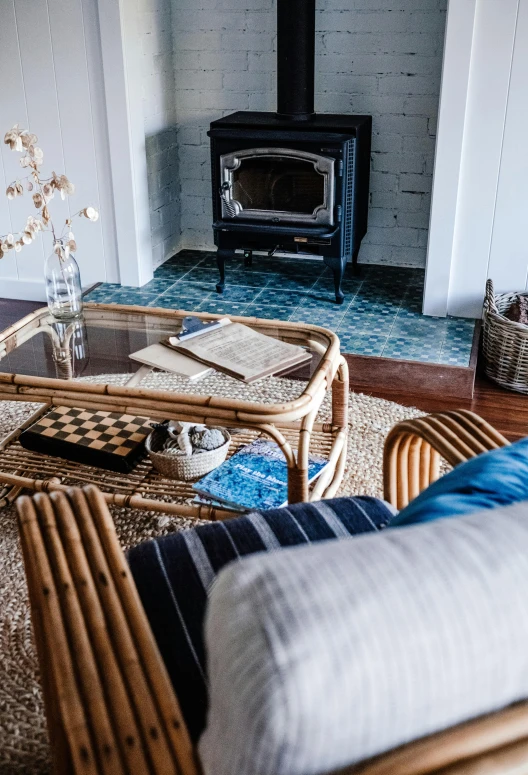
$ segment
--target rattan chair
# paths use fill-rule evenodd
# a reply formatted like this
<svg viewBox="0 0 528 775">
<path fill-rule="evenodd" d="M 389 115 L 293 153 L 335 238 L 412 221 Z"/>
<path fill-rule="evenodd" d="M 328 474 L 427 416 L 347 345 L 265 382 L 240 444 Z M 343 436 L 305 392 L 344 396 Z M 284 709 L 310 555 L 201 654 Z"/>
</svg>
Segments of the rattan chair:
<svg viewBox="0 0 528 775">
<path fill-rule="evenodd" d="M 402 509 L 422 491 L 439 478 L 441 457 L 454 467 L 484 452 L 508 445 L 509 441 L 475 413 L 465 410 L 429 414 L 422 418 L 402 421 L 392 428 L 385 441 L 383 470 L 385 499 L 398 509 Z"/>
<path fill-rule="evenodd" d="M 84 488 L 18 498 L 17 504 L 21 538 L 30 597 L 32 619 L 41 673 L 55 775 L 199 775 L 200 767 L 175 696 L 143 610 L 105 502 L 97 488 L 92 485 Z M 348 771 L 365 775 L 522 775 L 528 772 L 528 703 L 523 703 L 411 744 Z"/>
</svg>

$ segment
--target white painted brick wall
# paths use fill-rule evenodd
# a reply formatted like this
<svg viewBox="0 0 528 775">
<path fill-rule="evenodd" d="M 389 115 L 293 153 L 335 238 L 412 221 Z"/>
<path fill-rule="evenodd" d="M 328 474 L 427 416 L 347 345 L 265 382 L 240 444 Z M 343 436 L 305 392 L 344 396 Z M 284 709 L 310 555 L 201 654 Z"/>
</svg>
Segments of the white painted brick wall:
<svg viewBox="0 0 528 775">
<path fill-rule="evenodd" d="M 154 269 L 172 255 L 178 247 L 180 237 L 180 215 L 176 110 L 172 16 L 171 0 L 138 0 L 143 64 L 143 98 L 145 129 L 145 146 L 147 158 L 152 245 Z"/>
<path fill-rule="evenodd" d="M 316 58 L 316 111 L 328 113 L 367 113 L 373 115 L 373 138 L 370 227 L 359 257 L 362 262 L 417 266 L 425 265 L 436 126 L 447 0 L 318 0 Z M 236 110 L 275 110 L 275 45 L 276 35 L 275 0 L 173 0 L 172 11 L 180 185 L 182 247 L 212 248 L 208 126 L 211 120 Z"/>
</svg>

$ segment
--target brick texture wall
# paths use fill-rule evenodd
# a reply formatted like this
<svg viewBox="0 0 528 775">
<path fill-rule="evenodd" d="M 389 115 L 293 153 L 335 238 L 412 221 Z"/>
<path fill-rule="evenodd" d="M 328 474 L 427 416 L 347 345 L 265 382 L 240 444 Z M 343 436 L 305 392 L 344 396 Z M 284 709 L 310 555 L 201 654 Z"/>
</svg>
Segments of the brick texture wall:
<svg viewBox="0 0 528 775">
<path fill-rule="evenodd" d="M 177 132 L 176 119 L 176 102 L 171 0 L 138 0 L 143 66 L 143 101 L 145 128 L 145 142 L 147 159 L 153 263 L 155 268 L 172 255 L 179 246 L 181 228 L 180 221 Z"/>
<path fill-rule="evenodd" d="M 318 0 L 316 56 L 316 111 L 372 114 L 374 126 L 369 230 L 359 257 L 362 262 L 423 267 L 425 260 L 447 0 Z M 276 27 L 274 0 L 173 0 L 172 15 L 177 119 L 181 217 L 181 247 L 212 247 L 208 126 L 211 120 L 236 110 L 275 110 L 275 49 Z"/>
</svg>

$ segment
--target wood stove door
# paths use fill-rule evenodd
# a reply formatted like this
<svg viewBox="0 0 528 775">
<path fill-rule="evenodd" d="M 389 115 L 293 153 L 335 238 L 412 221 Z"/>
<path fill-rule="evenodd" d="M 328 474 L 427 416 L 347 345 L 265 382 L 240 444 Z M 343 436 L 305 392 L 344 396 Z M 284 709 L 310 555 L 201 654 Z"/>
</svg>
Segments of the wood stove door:
<svg viewBox="0 0 528 775">
<path fill-rule="evenodd" d="M 294 149 L 280 148 L 253 148 L 222 155 L 220 159 L 222 215 L 223 219 L 237 219 L 333 226 L 334 222 L 335 180 L 334 159 Z"/>
</svg>

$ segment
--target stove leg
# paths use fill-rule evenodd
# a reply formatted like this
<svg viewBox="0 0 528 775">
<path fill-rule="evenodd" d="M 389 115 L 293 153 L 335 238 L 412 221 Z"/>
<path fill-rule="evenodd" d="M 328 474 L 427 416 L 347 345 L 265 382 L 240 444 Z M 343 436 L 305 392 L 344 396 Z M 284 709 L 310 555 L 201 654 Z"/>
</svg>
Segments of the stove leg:
<svg viewBox="0 0 528 775">
<path fill-rule="evenodd" d="M 340 305 L 343 304 L 344 298 L 344 293 L 342 292 L 341 283 L 347 262 L 346 256 L 341 257 L 324 257 L 324 263 L 333 271 L 336 303 Z"/>
<path fill-rule="evenodd" d="M 234 251 L 222 249 L 218 249 L 216 255 L 216 259 L 220 277 L 219 283 L 216 286 L 216 291 L 221 294 L 224 290 L 225 286 L 225 261 L 230 258 L 234 255 Z"/>
</svg>

